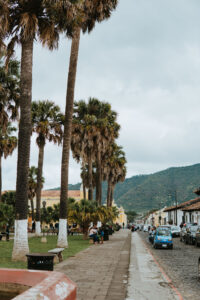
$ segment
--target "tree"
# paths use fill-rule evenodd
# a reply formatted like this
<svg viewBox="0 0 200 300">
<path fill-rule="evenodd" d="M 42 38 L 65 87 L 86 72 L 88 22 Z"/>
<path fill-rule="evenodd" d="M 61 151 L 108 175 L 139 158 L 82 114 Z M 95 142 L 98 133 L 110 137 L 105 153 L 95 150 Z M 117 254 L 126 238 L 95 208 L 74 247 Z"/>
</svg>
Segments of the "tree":
<svg viewBox="0 0 200 300">
<path fill-rule="evenodd" d="M 19 63 L 16 59 L 11 59 L 8 64 L 7 66 L 6 64 L 5 59 L 5 51 L 1 51 L 3 52 L 0 52 L 0 124 L 1 130 L 4 134 L 7 131 L 7 127 L 11 121 L 15 120 L 18 116 L 19 96 L 20 91 L 19 88 Z"/>
<path fill-rule="evenodd" d="M 8 223 L 9 227 L 12 227 L 14 223 L 15 214 L 15 210 L 16 194 L 14 191 L 8 191 L 10 192 L 5 192 L 2 196 L 2 201 L 0 204 L 0 227 L 5 230 L 5 227 Z"/>
<path fill-rule="evenodd" d="M 68 180 L 69 158 L 71 140 L 72 120 L 73 111 L 74 95 L 76 76 L 78 58 L 80 38 L 80 32 L 82 28 L 85 33 L 88 30 L 89 33 L 94 27 L 96 22 L 100 22 L 110 17 L 112 11 L 116 8 L 117 4 L 117 0 L 106 0 L 108 1 L 101 0 L 97 1 L 89 0 L 85 0 L 80 2 L 80 14 L 78 20 L 79 25 L 74 36 L 72 40 L 70 60 L 69 67 L 67 89 L 66 97 L 65 116 L 64 130 L 63 147 L 62 155 L 61 178 L 61 184 L 60 207 L 60 216 L 59 227 L 58 246 L 63 247 L 68 247 L 66 226 L 67 220 L 66 221 L 67 213 L 67 207 L 68 185 Z"/>
<path fill-rule="evenodd" d="M 16 136 L 12 135 L 17 129 L 14 127 L 9 123 L 8 123 L 6 128 L 3 130 L 4 129 L 0 128 L 0 201 L 1 203 L 2 191 L 2 157 L 6 158 L 5 159 L 12 154 L 14 150 L 17 146 L 17 140 Z"/>
<path fill-rule="evenodd" d="M 73 31 L 74 17 L 74 5 L 67 1 L 68 5 L 64 5 L 63 1 L 23 0 L 0 0 L 0 35 L 1 45 L 3 40 L 8 37 L 9 43 L 7 48 L 8 60 L 13 53 L 16 42 L 21 45 L 21 65 L 20 88 L 20 116 L 18 140 L 17 180 L 16 185 L 16 210 L 15 233 L 13 252 L 12 256 L 13 260 L 26 260 L 25 254 L 29 251 L 28 243 L 27 226 L 28 194 L 28 177 L 30 150 L 31 124 L 32 79 L 33 42 L 37 38 L 51 50 L 58 46 L 59 32 L 58 20 L 59 16 L 57 7 L 57 3 L 62 3 L 67 16 L 67 22 L 65 22 L 65 30 L 66 34 L 71 36 Z"/>
<path fill-rule="evenodd" d="M 36 235 L 41 235 L 40 216 L 41 200 L 42 178 L 43 167 L 44 155 L 44 150 L 46 141 L 52 142 L 59 145 L 62 141 L 63 131 L 62 129 L 63 119 L 64 118 L 60 110 L 59 106 L 56 105 L 52 102 L 47 100 L 45 101 L 37 101 L 39 102 L 34 101 L 32 104 L 32 131 L 37 134 L 36 142 L 38 146 L 39 150 L 38 162 L 37 175 L 36 201 Z"/>
<path fill-rule="evenodd" d="M 138 215 L 137 212 L 133 211 L 126 211 L 126 212 L 128 223 L 133 223 L 137 215 Z"/>
<path fill-rule="evenodd" d="M 10 205 L 14 207 L 15 207 L 16 199 L 16 192 L 14 191 L 7 191 L 3 193 L 2 198 L 2 202 L 5 204 Z"/>
<path fill-rule="evenodd" d="M 86 239 L 88 235 L 88 230 L 91 223 L 91 222 L 95 222 L 99 219 L 97 209 L 97 204 L 95 201 L 91 201 L 83 199 L 83 200 L 76 202 L 70 206 L 69 213 L 68 211 L 68 216 L 69 220 L 76 223 L 82 228 L 84 236 L 83 235 L 84 239 Z"/>
<path fill-rule="evenodd" d="M 33 166 L 32 165 L 29 169 L 28 182 L 28 199 L 30 200 L 31 206 L 32 221 L 35 220 L 34 208 L 34 204 L 33 200 L 36 194 L 37 182 L 37 168 Z M 44 180 L 43 181 L 44 183 Z"/>
<path fill-rule="evenodd" d="M 95 98 L 90 98 L 87 104 L 84 100 L 74 103 L 74 111 L 72 129 L 71 147 L 74 158 L 78 161 L 82 160 L 82 164 L 84 169 L 83 175 L 87 175 L 88 177 L 89 199 L 92 200 L 93 188 L 93 180 L 94 178 L 92 170 L 93 170 L 93 163 L 96 170 L 95 176 L 96 196 L 97 205 L 101 205 L 102 193 L 102 183 L 103 177 L 102 172 L 102 168 L 104 161 L 103 159 L 107 152 L 109 147 L 114 141 L 118 136 L 120 127 L 118 123 L 116 122 L 117 114 L 115 111 L 111 110 L 111 106 L 109 103 L 100 101 Z M 88 172 L 85 172 L 86 168 L 84 166 L 88 166 Z"/>
<path fill-rule="evenodd" d="M 125 179 L 126 173 L 126 168 L 125 164 L 126 164 L 125 152 L 123 151 L 121 146 L 119 146 L 115 143 L 114 142 L 111 146 L 110 144 L 110 149 L 107 154 L 107 162 L 106 167 L 104 170 L 104 175 L 108 182 L 107 197 L 107 205 L 108 207 L 112 207 L 113 198 L 114 194 L 114 188 L 117 182 L 126 180 Z"/>
</svg>

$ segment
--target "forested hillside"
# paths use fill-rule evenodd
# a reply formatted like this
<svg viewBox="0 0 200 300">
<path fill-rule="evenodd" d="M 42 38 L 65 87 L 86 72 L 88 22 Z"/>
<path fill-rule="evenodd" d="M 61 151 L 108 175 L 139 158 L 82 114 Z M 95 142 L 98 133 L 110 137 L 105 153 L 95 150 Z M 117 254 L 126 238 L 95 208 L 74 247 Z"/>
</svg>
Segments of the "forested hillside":
<svg viewBox="0 0 200 300">
<path fill-rule="evenodd" d="M 176 190 L 178 204 L 195 197 L 193 191 L 200 186 L 200 164 L 190 166 L 186 167 L 176 167 L 172 168 L 149 175 L 144 175 L 134 176 L 127 179 L 122 183 L 117 184 L 115 189 L 114 196 L 115 201 L 117 205 L 121 205 L 127 210 L 134 210 L 138 212 L 146 211 L 151 209 L 163 207 L 165 205 L 169 206 L 174 204 L 175 200 L 175 192 Z M 103 201 L 105 202 L 106 199 L 107 185 L 104 181 L 103 186 Z M 69 190 L 76 190 L 80 188 L 80 183 L 75 185 L 69 185 Z"/>
</svg>

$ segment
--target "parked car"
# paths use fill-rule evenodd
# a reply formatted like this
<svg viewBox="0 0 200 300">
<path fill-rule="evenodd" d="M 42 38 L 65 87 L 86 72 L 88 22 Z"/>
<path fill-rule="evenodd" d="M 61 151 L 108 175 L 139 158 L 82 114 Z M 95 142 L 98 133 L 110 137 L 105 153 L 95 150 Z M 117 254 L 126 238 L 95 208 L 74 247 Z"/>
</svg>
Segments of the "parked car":
<svg viewBox="0 0 200 300">
<path fill-rule="evenodd" d="M 191 226 L 186 229 L 185 242 L 187 244 L 189 244 L 194 245 L 196 242 L 196 232 L 198 228 L 198 225 L 193 225 Z"/>
<path fill-rule="evenodd" d="M 162 229 L 166 229 L 171 230 L 172 225 L 160 225 L 157 227 L 157 229 L 161 228 Z"/>
<path fill-rule="evenodd" d="M 143 227 L 143 231 L 146 232 L 148 232 L 148 229 L 149 225 L 144 225 Z"/>
<path fill-rule="evenodd" d="M 200 245 L 200 227 L 199 225 L 196 232 L 196 237 L 195 244 L 198 248 Z"/>
<path fill-rule="evenodd" d="M 167 228 L 160 228 L 158 227 L 156 231 L 153 243 L 153 247 L 156 248 L 168 248 L 173 249 L 173 243 L 171 231 Z"/>
<path fill-rule="evenodd" d="M 172 237 L 179 237 L 180 235 L 180 231 L 181 231 L 179 226 L 171 226 L 171 229 Z"/>
</svg>

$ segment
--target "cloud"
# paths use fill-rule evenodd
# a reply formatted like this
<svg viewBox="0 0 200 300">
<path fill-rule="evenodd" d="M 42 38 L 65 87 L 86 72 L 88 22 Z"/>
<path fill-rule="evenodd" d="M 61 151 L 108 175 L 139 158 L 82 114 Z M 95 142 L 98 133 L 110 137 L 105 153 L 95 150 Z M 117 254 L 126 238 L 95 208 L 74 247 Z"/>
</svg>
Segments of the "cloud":
<svg viewBox="0 0 200 300">
<path fill-rule="evenodd" d="M 199 113 L 200 109 L 200 90 L 199 86 L 200 76 L 200 37 L 199 33 L 200 23 L 199 13 L 200 5 L 199 0 L 147 0 L 134 1 L 130 0 L 120 0 L 118 8 L 109 20 L 101 24 L 97 24 L 95 30 L 90 34 L 81 36 L 75 96 L 76 100 L 87 99 L 92 96 L 111 103 L 114 110 L 118 112 L 121 131 L 118 143 L 124 147 L 128 161 L 128 176 L 144 173 L 151 173 L 172 166 L 181 166 L 199 162 L 200 145 L 199 141 L 200 129 Z M 60 46 L 58 51 L 50 52 L 36 43 L 34 48 L 33 87 L 33 99 L 50 99 L 60 105 L 64 112 L 65 106 L 66 88 L 70 48 L 70 43 L 62 36 L 60 40 Z M 46 180 L 45 188 L 60 186 L 60 174 L 61 148 L 51 145 L 47 145 L 45 152 L 44 172 Z M 3 187 L 7 188 L 15 184 L 16 172 L 16 154 L 4 163 L 4 170 Z M 70 163 L 69 183 L 75 183 L 80 181 L 80 167 L 71 158 Z M 31 163 L 37 165 L 37 149 L 33 140 L 31 154 Z M 18 49 L 18 58 L 20 54 Z"/>
</svg>

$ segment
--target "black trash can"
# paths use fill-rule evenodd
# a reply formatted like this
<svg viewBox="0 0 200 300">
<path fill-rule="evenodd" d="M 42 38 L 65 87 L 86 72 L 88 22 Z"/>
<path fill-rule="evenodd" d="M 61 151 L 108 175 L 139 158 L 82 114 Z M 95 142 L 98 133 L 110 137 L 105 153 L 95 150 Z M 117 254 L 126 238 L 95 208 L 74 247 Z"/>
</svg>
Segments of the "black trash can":
<svg viewBox="0 0 200 300">
<path fill-rule="evenodd" d="M 109 230 L 108 229 L 104 229 L 104 241 L 108 241 L 109 239 Z"/>
<path fill-rule="evenodd" d="M 53 262 L 55 255 L 56 254 L 48 253 L 31 253 L 26 255 L 27 257 L 27 268 L 33 270 L 40 270 L 53 271 Z"/>
<path fill-rule="evenodd" d="M 113 234 L 113 230 L 112 227 L 109 227 L 108 231 L 110 236 L 111 235 Z"/>
</svg>

